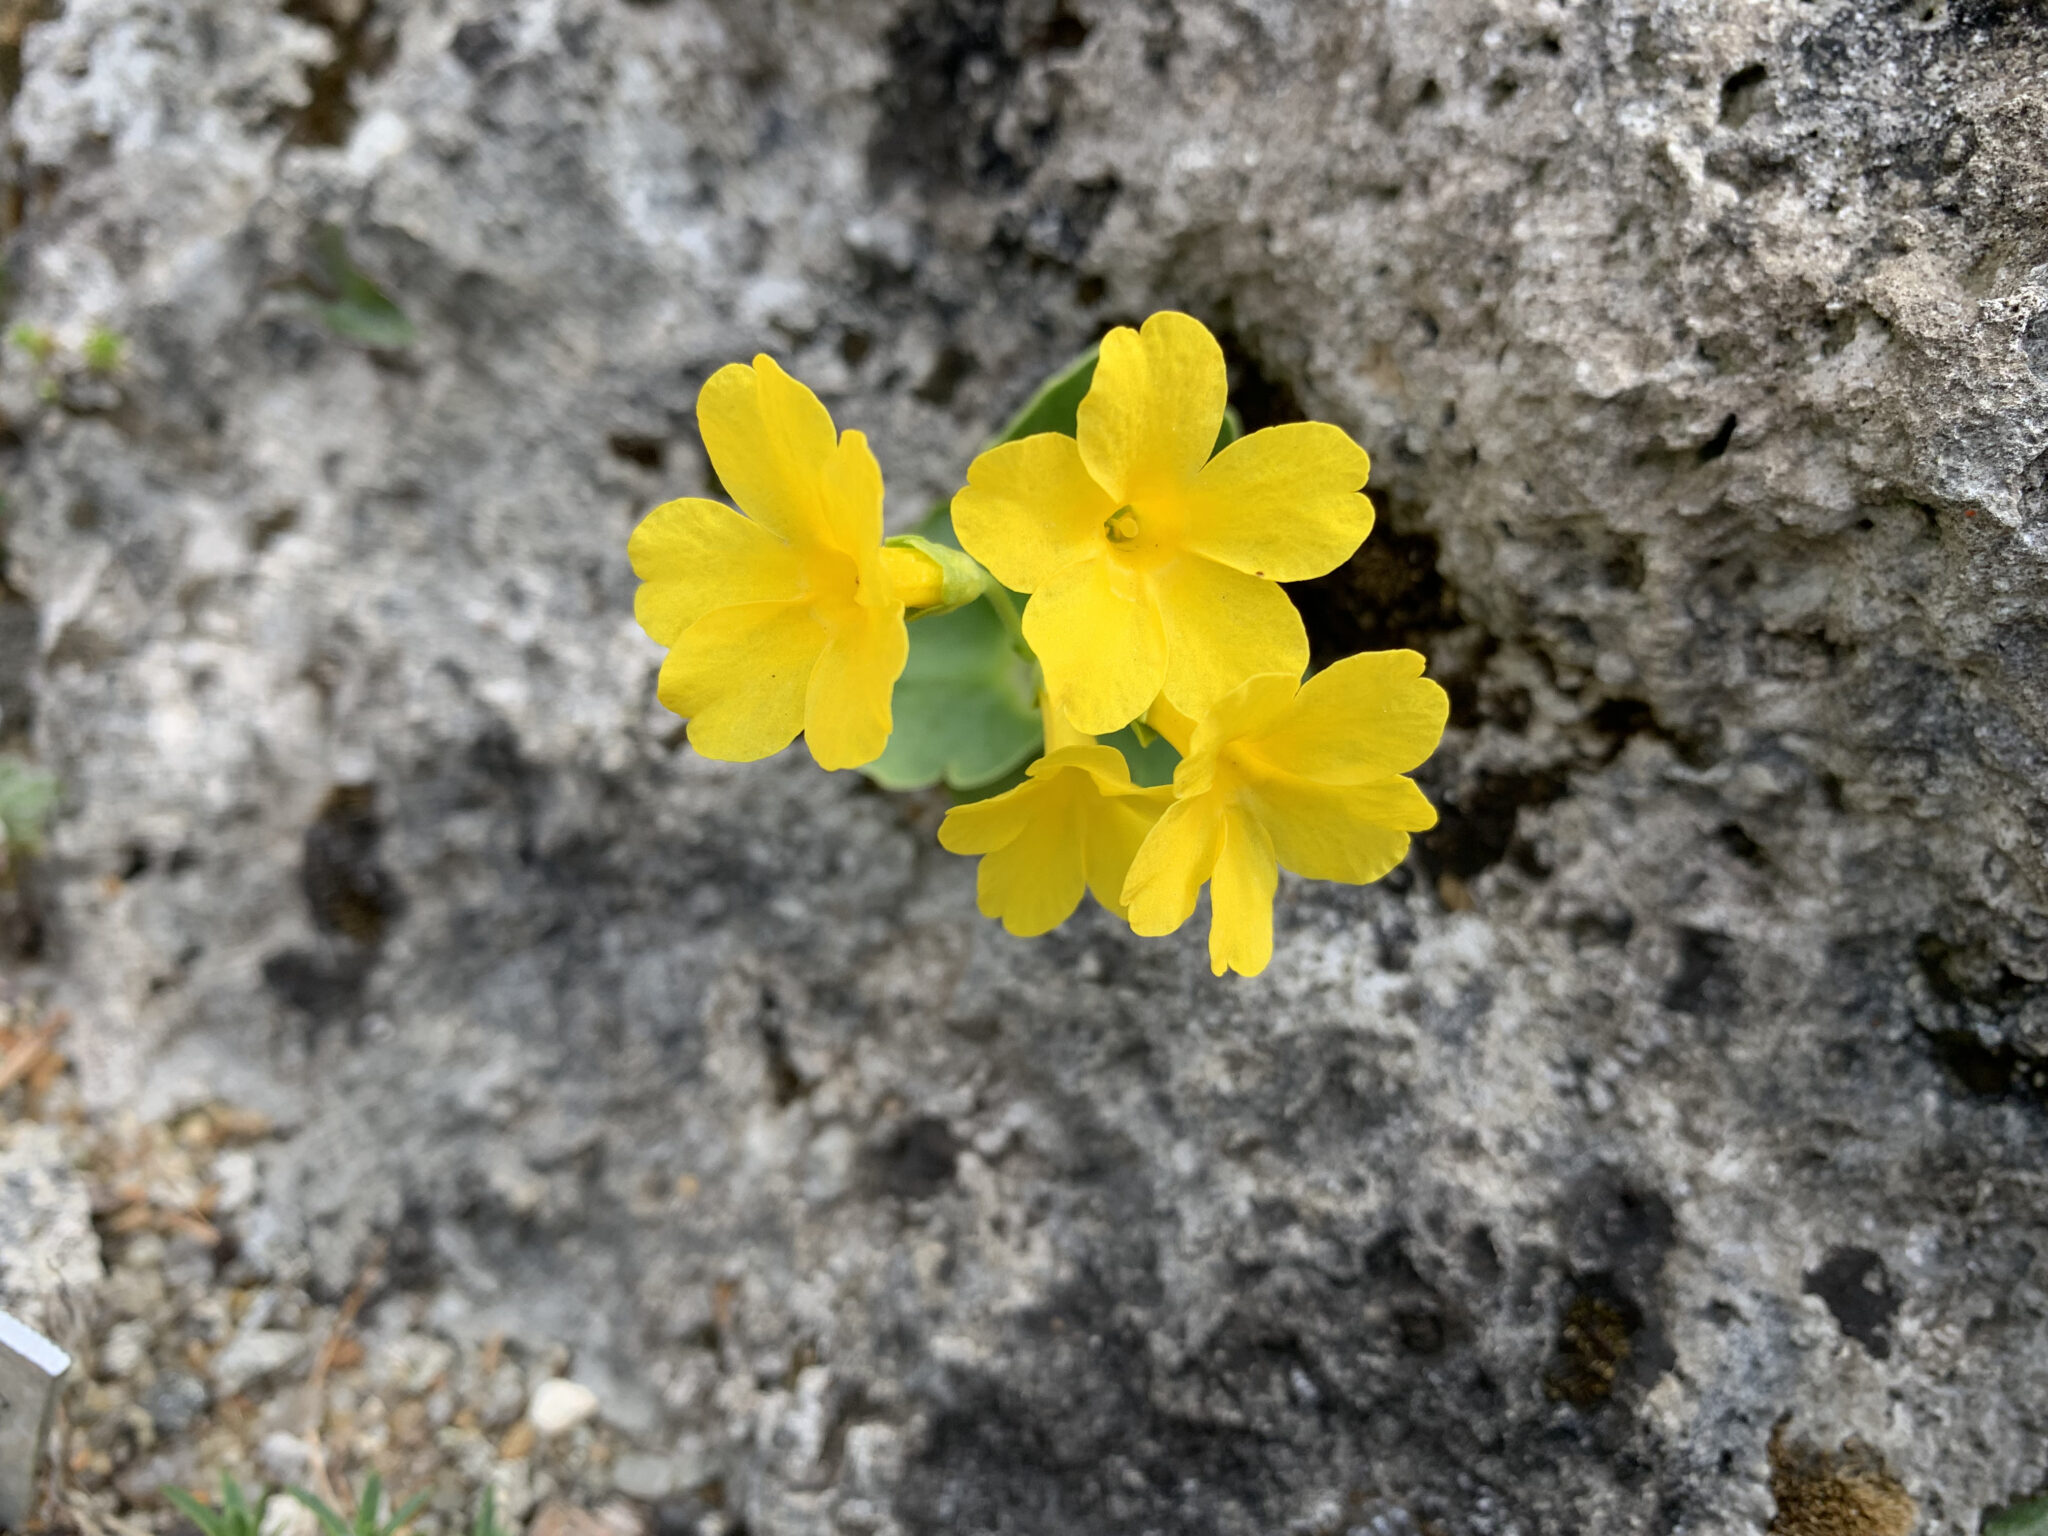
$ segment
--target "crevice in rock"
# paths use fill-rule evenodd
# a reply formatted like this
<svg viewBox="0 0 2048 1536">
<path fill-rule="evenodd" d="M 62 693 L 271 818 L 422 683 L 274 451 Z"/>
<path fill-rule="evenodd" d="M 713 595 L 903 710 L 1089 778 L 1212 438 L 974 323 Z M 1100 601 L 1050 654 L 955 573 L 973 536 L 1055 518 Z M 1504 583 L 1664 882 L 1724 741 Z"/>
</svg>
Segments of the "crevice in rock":
<svg viewBox="0 0 2048 1536">
<path fill-rule="evenodd" d="M 901 18 L 886 38 L 890 67 L 880 91 L 880 109 L 868 150 L 869 173 L 879 188 L 912 183 L 934 188 L 1012 190 L 1023 184 L 1054 125 L 1030 125 L 1020 142 L 1014 131 L 1021 126 L 1002 122 L 1027 57 L 1050 50 L 1073 31 L 1053 23 L 1037 32 L 1013 37 L 1004 0 L 924 0 Z"/>
<path fill-rule="evenodd" d="M 1881 1257 L 1873 1251 L 1857 1247 L 1837 1247 L 1829 1251 L 1820 1265 L 1803 1276 L 1802 1293 L 1821 1297 L 1845 1335 L 1857 1341 L 1875 1359 L 1886 1360 L 1891 1352 L 1891 1321 L 1901 1302 Z"/>
<path fill-rule="evenodd" d="M 1742 127 L 1762 106 L 1762 91 L 1768 80 L 1768 69 L 1763 63 L 1752 63 L 1731 75 L 1722 83 L 1719 119 L 1722 125 L 1733 128 Z"/>
<path fill-rule="evenodd" d="M 360 113 L 354 94 L 358 82 L 376 77 L 394 58 L 397 44 L 394 24 L 380 14 L 378 0 L 285 0 L 284 13 L 330 32 L 334 43 L 332 59 L 308 73 L 310 99 L 294 118 L 287 132 L 288 142 L 335 148 L 346 143 Z"/>
<path fill-rule="evenodd" d="M 404 912 L 404 897 L 380 861 L 379 848 L 383 826 L 377 814 L 374 786 L 341 784 L 332 791 L 304 836 L 300 883 L 317 935 L 313 946 L 289 948 L 266 957 L 260 970 L 272 993 L 319 1025 L 345 1018 L 356 1011 L 390 924 Z"/>
<path fill-rule="evenodd" d="M 878 1194 L 904 1200 L 928 1199 L 952 1183 L 962 1146 L 944 1119 L 927 1116 L 913 1119 L 890 1136 L 884 1144 L 868 1150 L 862 1157 L 864 1180 Z"/>
<path fill-rule="evenodd" d="M 607 447 L 614 457 L 642 468 L 658 471 L 664 467 L 667 448 L 665 441 L 657 437 L 637 433 L 619 432 L 607 436 Z"/>
<path fill-rule="evenodd" d="M 1433 785 L 1432 798 L 1439 806 L 1439 826 L 1415 839 L 1416 854 L 1430 878 L 1439 882 L 1446 876 L 1467 884 L 1514 853 L 1524 871 L 1539 879 L 1543 872 L 1530 845 L 1517 840 L 1520 811 L 1545 807 L 1562 799 L 1570 787 L 1562 775 L 1548 771 L 1483 771 L 1468 783 Z"/>
</svg>

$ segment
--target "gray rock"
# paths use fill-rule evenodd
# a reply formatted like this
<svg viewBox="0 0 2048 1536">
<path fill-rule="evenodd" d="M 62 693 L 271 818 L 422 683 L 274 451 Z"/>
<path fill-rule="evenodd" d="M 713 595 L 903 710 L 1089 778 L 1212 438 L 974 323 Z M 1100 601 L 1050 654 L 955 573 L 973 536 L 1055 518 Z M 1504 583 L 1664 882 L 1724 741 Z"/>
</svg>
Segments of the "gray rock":
<svg viewBox="0 0 2048 1536">
<path fill-rule="evenodd" d="M 214 1358 L 210 1367 L 215 1389 L 221 1396 L 231 1396 L 269 1385 L 305 1360 L 309 1352 L 309 1342 L 303 1335 L 283 1330 L 255 1329 L 238 1332 Z"/>
<path fill-rule="evenodd" d="M 78 1324 L 89 1316 L 104 1274 L 98 1237 L 92 1224 L 90 1193 L 54 1128 L 29 1122 L 0 1129 L 0 1307 L 32 1328 L 62 1340 L 74 1336 Z"/>
<path fill-rule="evenodd" d="M 636 1382 L 725 1469 L 726 1518 L 755 1532 L 1133 1530 L 1754 1531 L 1852 1436 L 1935 1534 L 2042 1483 L 2048 926 L 2048 250 L 2041 242 L 2048 18 L 1994 0 L 1366 4 L 1359 0 L 797 0 L 378 5 L 378 48 L 236 0 L 73 0 L 28 33 L 12 118 L 28 212 L 12 249 L 11 311 L 70 347 L 97 321 L 133 342 L 110 395 L 5 369 L 8 585 L 36 609 L 33 744 L 66 788 L 39 881 L 46 956 L 94 1103 L 153 1111 L 206 1094 L 262 1106 L 295 1133 L 264 1157 L 262 1266 L 341 1296 L 381 1240 L 405 1289 L 463 1291 L 477 1327 L 554 1340 Z M 746 768 L 694 760 L 652 700 L 657 655 L 634 629 L 623 537 L 649 503 L 711 489 L 690 420 L 696 386 L 720 363 L 769 348 L 879 447 L 899 525 L 953 487 L 988 426 L 1102 325 L 1173 304 L 1225 334 L 1253 426 L 1300 410 L 1344 425 L 1373 451 L 1382 524 L 1353 568 L 1300 594 L 1323 650 L 1416 644 L 1457 703 L 1429 782 L 1445 820 L 1379 887 L 1283 885 L 1276 962 L 1256 983 L 1211 982 L 1197 932 L 1141 944 L 1097 914 L 1023 944 L 974 916 L 971 868 L 934 848 L 935 799 L 881 796 L 792 755 Z M 303 290 L 323 223 L 411 317 L 411 346 L 371 352 L 322 326 Z M 848 1471 L 854 1427 L 900 1437 Z"/>
<path fill-rule="evenodd" d="M 210 1405 L 211 1395 L 205 1383 L 188 1372 L 172 1371 L 160 1375 L 143 1396 L 143 1405 L 158 1436 L 168 1438 L 183 1434 L 197 1421 Z"/>
</svg>

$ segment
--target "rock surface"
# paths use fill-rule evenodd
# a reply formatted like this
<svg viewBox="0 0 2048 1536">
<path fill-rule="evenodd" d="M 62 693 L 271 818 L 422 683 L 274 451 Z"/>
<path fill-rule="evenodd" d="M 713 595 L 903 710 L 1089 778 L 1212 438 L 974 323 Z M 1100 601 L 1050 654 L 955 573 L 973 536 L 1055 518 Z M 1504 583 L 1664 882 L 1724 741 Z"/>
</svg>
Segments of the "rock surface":
<svg viewBox="0 0 2048 1536">
<path fill-rule="evenodd" d="M 93 1225 L 88 1188 L 57 1133 L 39 1124 L 0 1128 L 0 1307 L 26 1325 L 61 1342 L 75 1339 L 80 1323 L 90 1315 L 103 1273 L 99 1241 Z"/>
<path fill-rule="evenodd" d="M 1961 1532 L 2046 1479 L 2048 886 L 2048 17 L 2002 0 L 1431 0 L 292 0 L 64 0 L 20 42 L 10 306 L 55 352 L 7 360 L 5 633 L 36 636 L 0 680 L 67 796 L 36 879 L 41 980 L 76 1016 L 69 1045 L 99 1106 L 248 1102 L 280 1123 L 241 1225 L 258 1266 L 333 1303 L 376 1254 L 452 1328 L 556 1339 L 668 1488 L 664 1529 L 756 1532 L 1506 1532 L 1819 1530 Z M 1097 915 L 1020 944 L 973 915 L 971 869 L 933 846 L 938 806 L 785 758 L 746 768 L 696 761 L 652 699 L 656 654 L 632 627 L 624 534 L 655 499 L 707 488 L 690 407 L 717 365 L 768 348 L 878 444 L 898 521 L 952 488 L 986 428 L 1100 327 L 1172 304 L 1225 335 L 1251 426 L 1306 413 L 1343 424 L 1372 450 L 1382 526 L 1352 567 L 1298 594 L 1324 651 L 1412 643 L 1454 691 L 1454 726 L 1431 773 L 1445 822 L 1377 888 L 1284 885 L 1276 962 L 1255 984 L 1211 982 L 1197 931 L 1142 944 Z M 411 344 L 370 351 L 322 322 L 311 292 L 324 225 L 411 317 Z M 129 343 L 110 373 L 83 360 L 96 325 Z"/>
</svg>

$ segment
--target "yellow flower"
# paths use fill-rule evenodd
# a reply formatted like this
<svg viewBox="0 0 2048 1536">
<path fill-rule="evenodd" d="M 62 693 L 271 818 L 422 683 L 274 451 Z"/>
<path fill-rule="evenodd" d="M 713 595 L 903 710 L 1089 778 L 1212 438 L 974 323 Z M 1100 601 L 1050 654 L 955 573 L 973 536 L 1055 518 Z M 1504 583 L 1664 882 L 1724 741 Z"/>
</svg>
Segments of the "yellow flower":
<svg viewBox="0 0 2048 1536">
<path fill-rule="evenodd" d="M 713 501 L 686 497 L 655 508 L 633 532 L 628 553 L 639 578 L 635 616 L 651 638 L 670 649 L 657 683 L 660 702 L 688 721 L 689 742 L 707 758 L 751 762 L 777 752 L 802 731 L 817 762 L 825 768 L 854 768 L 879 757 L 891 733 L 891 691 L 908 655 L 903 582 L 914 602 L 936 594 L 937 567 L 913 550 L 882 550 L 883 479 L 861 432 L 839 433 L 816 395 L 763 354 L 751 365 L 724 366 L 707 381 L 698 398 L 698 422 L 716 476 L 746 515 Z"/>
<path fill-rule="evenodd" d="M 978 906 L 984 917 L 998 918 L 1012 935 L 1029 938 L 1052 930 L 1074 912 L 1086 887 L 1102 905 L 1123 916 L 1121 893 L 1135 853 L 1172 798 L 1171 788 L 1136 786 L 1121 752 L 1067 728 L 1048 710 L 1046 754 L 1028 768 L 1026 782 L 1003 794 L 950 809 L 939 830 L 940 844 L 955 854 L 983 856 L 977 873 Z"/>
<path fill-rule="evenodd" d="M 1254 676 L 1224 698 L 1192 730 L 1170 710 L 1154 711 L 1152 722 L 1185 753 L 1173 779 L 1174 800 L 1136 855 L 1122 893 L 1133 929 L 1142 936 L 1171 933 L 1192 915 L 1202 883 L 1211 883 L 1211 970 L 1257 975 L 1272 953 L 1272 905 L 1280 866 L 1311 878 L 1356 883 L 1376 881 L 1404 859 L 1412 833 L 1435 825 L 1435 809 L 1405 774 L 1427 759 L 1441 738 L 1449 704 L 1441 687 L 1420 676 L 1425 659 L 1413 651 L 1355 654 L 1301 684 L 1287 673 Z"/>
<path fill-rule="evenodd" d="M 1199 718 L 1248 676 L 1261 673 L 1301 674 L 1309 658 L 1303 623 L 1279 583 L 1324 575 L 1349 557 L 1373 526 L 1372 505 L 1360 492 L 1369 472 L 1369 456 L 1334 425 L 1306 422 L 1254 432 L 1209 458 L 1226 408 L 1227 380 L 1221 348 L 1199 321 L 1168 311 L 1105 336 L 1090 391 L 1079 408 L 1077 438 L 1045 433 L 995 447 L 976 458 L 952 509 L 961 544 L 1008 587 L 1032 594 L 1023 620 L 1025 636 L 1039 656 L 1055 706 L 1085 732 L 1109 732 L 1142 715 L 1161 692 L 1178 710 Z"/>
</svg>

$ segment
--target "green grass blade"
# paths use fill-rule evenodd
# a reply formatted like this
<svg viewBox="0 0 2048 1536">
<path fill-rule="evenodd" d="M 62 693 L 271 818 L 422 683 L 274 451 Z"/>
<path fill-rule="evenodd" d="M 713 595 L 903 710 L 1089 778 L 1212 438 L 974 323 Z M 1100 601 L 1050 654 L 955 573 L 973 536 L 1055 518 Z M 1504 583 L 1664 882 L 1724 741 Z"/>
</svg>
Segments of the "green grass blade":
<svg viewBox="0 0 2048 1536">
<path fill-rule="evenodd" d="M 424 1508 L 428 1501 L 428 1494 L 421 1493 L 408 1502 L 381 1527 L 378 1536 L 391 1536 L 405 1527 Z"/>
<path fill-rule="evenodd" d="M 288 1490 L 290 1495 L 313 1513 L 329 1536 L 356 1536 L 348 1522 L 321 1498 L 302 1488 L 294 1487 Z"/>
<path fill-rule="evenodd" d="M 161 1491 L 167 1502 L 202 1531 L 205 1536 L 228 1536 L 221 1513 L 209 1507 L 181 1489 L 165 1487 Z"/>
</svg>

